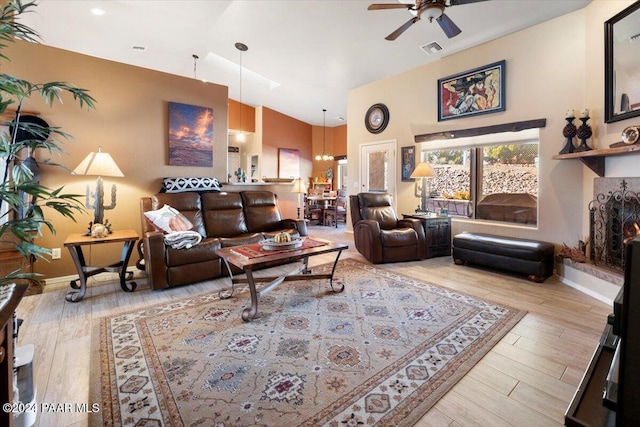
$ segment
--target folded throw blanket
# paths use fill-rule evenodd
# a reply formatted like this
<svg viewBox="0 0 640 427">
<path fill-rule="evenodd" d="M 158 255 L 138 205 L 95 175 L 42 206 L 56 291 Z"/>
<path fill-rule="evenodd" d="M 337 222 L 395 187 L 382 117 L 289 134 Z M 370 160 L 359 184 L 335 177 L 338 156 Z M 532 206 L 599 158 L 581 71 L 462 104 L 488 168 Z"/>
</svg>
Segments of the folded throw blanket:
<svg viewBox="0 0 640 427">
<path fill-rule="evenodd" d="M 165 244 L 170 245 L 172 248 L 177 249 L 190 248 L 198 243 L 202 240 L 202 236 L 198 232 L 188 230 L 190 231 L 180 231 L 168 233 L 164 237 Z"/>
</svg>

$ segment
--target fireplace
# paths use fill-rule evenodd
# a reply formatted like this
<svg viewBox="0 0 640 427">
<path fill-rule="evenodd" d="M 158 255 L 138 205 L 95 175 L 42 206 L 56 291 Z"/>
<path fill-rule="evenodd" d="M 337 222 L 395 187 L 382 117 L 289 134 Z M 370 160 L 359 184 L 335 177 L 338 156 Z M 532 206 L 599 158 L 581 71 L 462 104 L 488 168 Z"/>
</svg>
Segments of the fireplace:
<svg viewBox="0 0 640 427">
<path fill-rule="evenodd" d="M 624 244 L 640 233 L 640 178 L 596 178 L 594 182 L 594 199 L 589 203 L 590 223 L 590 258 L 594 264 L 609 267 L 620 271 L 624 270 Z"/>
</svg>

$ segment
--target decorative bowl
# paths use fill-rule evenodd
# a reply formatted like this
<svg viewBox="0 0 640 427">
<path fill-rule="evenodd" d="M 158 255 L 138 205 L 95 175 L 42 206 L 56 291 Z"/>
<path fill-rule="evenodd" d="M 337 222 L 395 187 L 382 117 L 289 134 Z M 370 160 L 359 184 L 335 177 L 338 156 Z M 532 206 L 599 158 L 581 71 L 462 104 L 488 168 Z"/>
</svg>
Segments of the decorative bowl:
<svg viewBox="0 0 640 427">
<path fill-rule="evenodd" d="M 292 240 L 288 242 L 283 242 L 279 243 L 275 242 L 273 238 L 268 238 L 259 242 L 259 243 L 263 249 L 271 251 L 276 250 L 284 250 L 293 249 L 301 247 L 303 242 L 304 242 L 304 238 L 292 238 Z"/>
<path fill-rule="evenodd" d="M 295 178 L 263 178 L 262 181 L 266 183 L 292 183 L 294 179 Z"/>
</svg>

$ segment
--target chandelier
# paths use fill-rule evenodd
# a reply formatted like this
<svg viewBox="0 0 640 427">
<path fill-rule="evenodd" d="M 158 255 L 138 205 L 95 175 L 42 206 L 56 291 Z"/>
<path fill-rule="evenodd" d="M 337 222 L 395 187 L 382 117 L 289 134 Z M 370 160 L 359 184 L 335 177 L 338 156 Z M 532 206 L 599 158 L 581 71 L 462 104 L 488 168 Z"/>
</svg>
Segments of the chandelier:
<svg viewBox="0 0 640 427">
<path fill-rule="evenodd" d="M 320 154 L 315 156 L 315 160 L 318 161 L 333 161 L 334 159 L 333 155 L 328 155 L 326 152 L 326 137 L 325 139 L 326 133 L 326 109 L 323 109 L 323 150 L 321 156 Z"/>
</svg>

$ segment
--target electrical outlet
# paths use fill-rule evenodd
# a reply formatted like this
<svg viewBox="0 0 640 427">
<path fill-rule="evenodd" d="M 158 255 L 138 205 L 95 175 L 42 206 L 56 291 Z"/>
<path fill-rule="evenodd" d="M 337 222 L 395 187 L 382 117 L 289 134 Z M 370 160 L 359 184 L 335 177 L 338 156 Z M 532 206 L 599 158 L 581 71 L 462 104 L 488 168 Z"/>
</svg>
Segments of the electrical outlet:
<svg viewBox="0 0 640 427">
<path fill-rule="evenodd" d="M 61 258 L 61 248 L 52 248 L 51 251 L 51 256 L 52 260 L 62 259 Z"/>
</svg>

